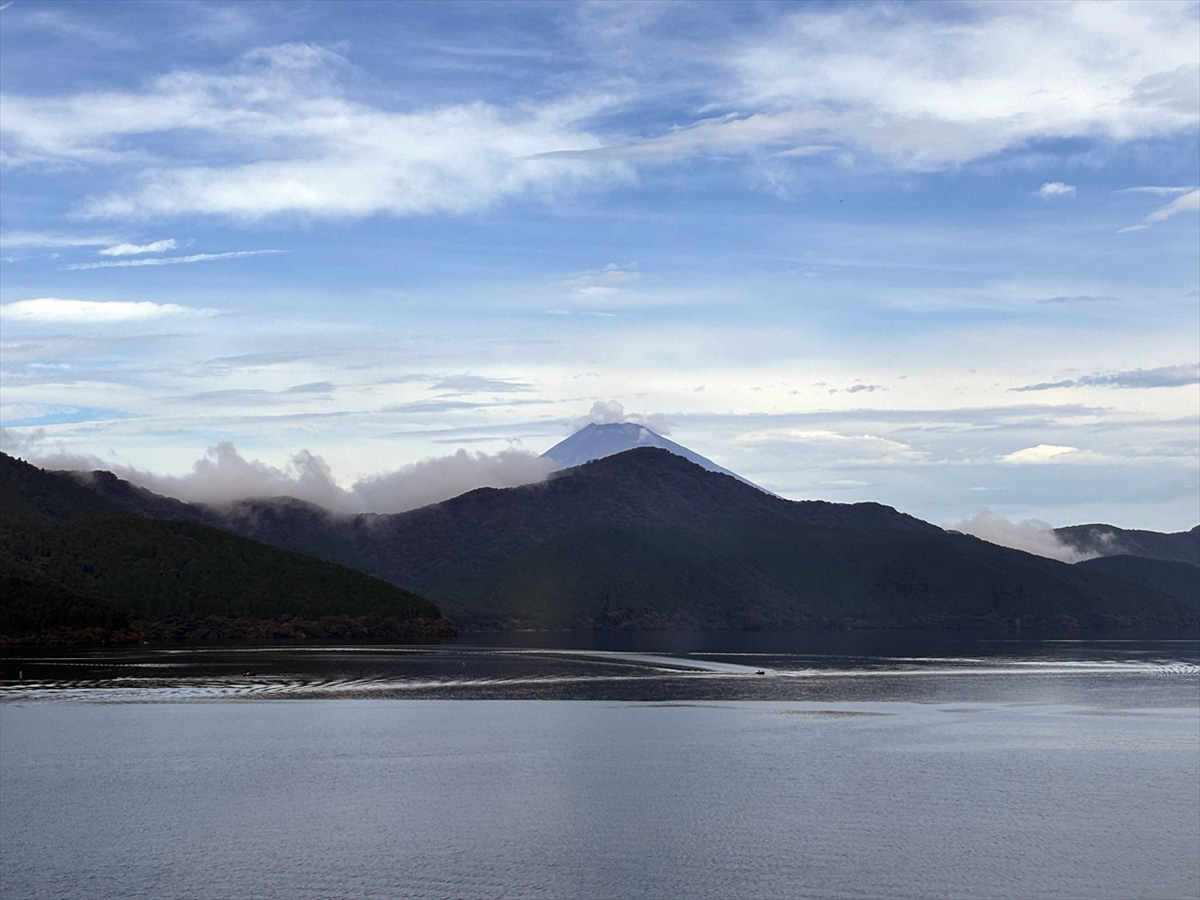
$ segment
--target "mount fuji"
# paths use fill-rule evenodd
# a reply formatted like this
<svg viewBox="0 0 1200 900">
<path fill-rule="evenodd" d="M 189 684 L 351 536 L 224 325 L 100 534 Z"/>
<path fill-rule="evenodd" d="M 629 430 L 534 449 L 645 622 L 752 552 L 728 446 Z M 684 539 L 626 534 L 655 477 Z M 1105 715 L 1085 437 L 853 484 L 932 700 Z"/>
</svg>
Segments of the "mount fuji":
<svg viewBox="0 0 1200 900">
<path fill-rule="evenodd" d="M 611 456 L 639 447 L 653 447 L 666 450 L 710 471 L 727 475 L 753 487 L 759 487 L 746 479 L 691 450 L 665 438 L 646 427 L 635 423 L 592 423 L 552 447 L 542 454 L 542 458 L 550 460 L 557 469 L 572 468 L 594 460 Z"/>
</svg>

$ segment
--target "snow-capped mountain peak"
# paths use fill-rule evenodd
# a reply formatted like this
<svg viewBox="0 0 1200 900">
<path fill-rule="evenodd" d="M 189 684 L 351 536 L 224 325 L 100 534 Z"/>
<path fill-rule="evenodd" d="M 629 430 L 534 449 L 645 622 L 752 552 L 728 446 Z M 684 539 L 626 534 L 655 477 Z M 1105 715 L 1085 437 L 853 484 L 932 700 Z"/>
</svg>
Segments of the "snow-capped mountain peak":
<svg viewBox="0 0 1200 900">
<path fill-rule="evenodd" d="M 592 423 L 549 449 L 541 455 L 554 463 L 557 469 L 569 468 L 639 447 L 657 447 L 678 455 L 708 470 L 728 475 L 753 486 L 751 482 L 687 448 L 665 438 L 646 427 L 635 423 Z"/>
</svg>

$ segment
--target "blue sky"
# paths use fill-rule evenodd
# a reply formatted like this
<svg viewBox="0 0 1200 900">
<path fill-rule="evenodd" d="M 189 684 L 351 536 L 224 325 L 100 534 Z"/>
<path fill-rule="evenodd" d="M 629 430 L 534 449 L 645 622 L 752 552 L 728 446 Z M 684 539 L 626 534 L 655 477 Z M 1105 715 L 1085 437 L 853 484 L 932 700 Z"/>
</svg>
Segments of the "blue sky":
<svg viewBox="0 0 1200 900">
<path fill-rule="evenodd" d="M 93 461 L 184 496 L 283 491 L 358 507 L 397 508 L 477 483 L 514 483 L 537 475 L 531 459 L 587 419 L 645 418 L 680 442 L 786 497 L 882 501 L 945 525 L 987 509 L 1006 517 L 1172 529 L 1196 525 L 1200 483 L 1200 19 L 1196 3 L 956 4 L 53 3 L 16 0 L 0 4 L 2 403 L 4 449 L 43 462 Z"/>
</svg>

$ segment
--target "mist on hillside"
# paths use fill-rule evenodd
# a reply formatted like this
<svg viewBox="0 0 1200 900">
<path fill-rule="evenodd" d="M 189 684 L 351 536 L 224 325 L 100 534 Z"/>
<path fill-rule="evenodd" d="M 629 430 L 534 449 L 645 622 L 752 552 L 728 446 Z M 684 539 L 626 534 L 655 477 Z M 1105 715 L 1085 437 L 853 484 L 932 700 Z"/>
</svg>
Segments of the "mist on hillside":
<svg viewBox="0 0 1200 900">
<path fill-rule="evenodd" d="M 983 508 L 974 516 L 951 525 L 951 529 L 973 535 L 991 543 L 1072 564 L 1087 559 L 1093 558 L 1101 554 L 1082 552 L 1059 538 L 1049 523 L 1033 519 L 1013 521 Z"/>
<path fill-rule="evenodd" d="M 505 450 L 492 454 L 459 450 L 452 454 L 424 459 L 391 470 L 361 478 L 347 488 L 341 486 L 325 459 L 302 449 L 282 467 L 246 457 L 230 442 L 217 443 L 192 464 L 191 471 L 181 475 L 164 474 L 95 457 L 47 448 L 35 440 L 14 441 L 8 432 L 5 450 L 45 469 L 76 471 L 106 470 L 147 490 L 187 502 L 221 504 L 249 498 L 292 497 L 316 504 L 337 513 L 397 513 L 444 500 L 481 487 L 506 488 L 545 480 L 554 465 L 527 451 Z"/>
</svg>

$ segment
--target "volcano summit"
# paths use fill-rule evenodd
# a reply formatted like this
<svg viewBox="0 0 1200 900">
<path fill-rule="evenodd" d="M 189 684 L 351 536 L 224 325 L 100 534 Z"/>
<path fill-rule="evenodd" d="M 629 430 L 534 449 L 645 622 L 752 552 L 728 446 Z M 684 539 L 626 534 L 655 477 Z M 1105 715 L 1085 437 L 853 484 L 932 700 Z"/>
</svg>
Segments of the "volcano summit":
<svg viewBox="0 0 1200 900">
<path fill-rule="evenodd" d="M 746 484 L 756 487 L 752 482 L 691 450 L 665 438 L 643 425 L 628 422 L 622 423 L 590 424 L 552 447 L 542 454 L 542 458 L 552 461 L 557 469 L 571 468 L 593 461 L 642 447 L 653 447 L 666 450 L 710 471 L 728 475 Z"/>
</svg>

